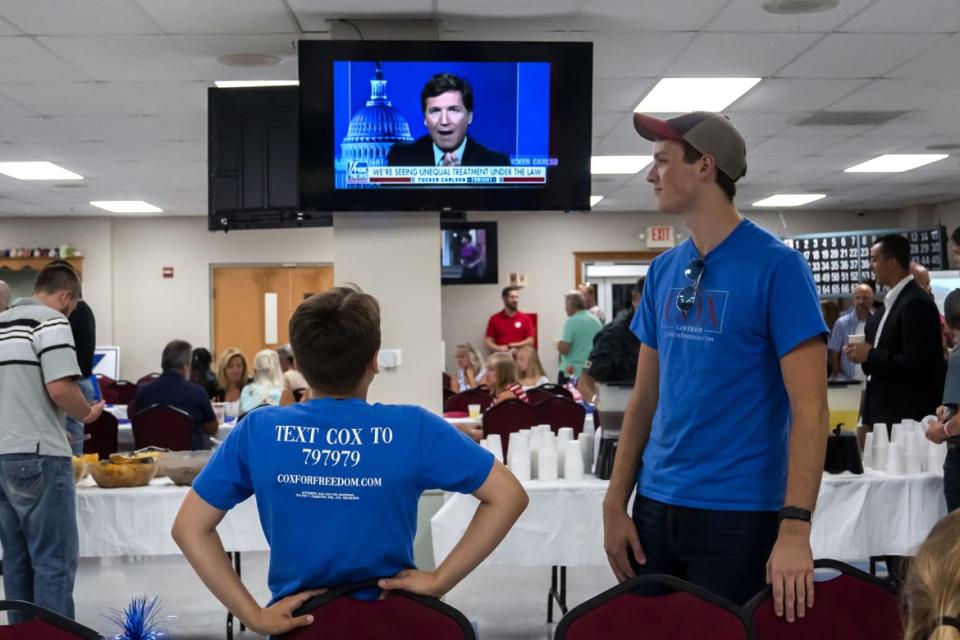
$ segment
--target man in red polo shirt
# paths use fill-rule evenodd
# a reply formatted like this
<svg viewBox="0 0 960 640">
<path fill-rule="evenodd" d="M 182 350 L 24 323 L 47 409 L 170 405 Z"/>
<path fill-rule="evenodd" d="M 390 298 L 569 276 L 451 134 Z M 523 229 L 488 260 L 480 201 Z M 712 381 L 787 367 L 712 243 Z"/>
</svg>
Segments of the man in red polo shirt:
<svg viewBox="0 0 960 640">
<path fill-rule="evenodd" d="M 528 345 L 534 345 L 534 327 L 530 316 L 518 310 L 519 298 L 519 288 L 508 286 L 502 290 L 503 309 L 490 317 L 486 331 L 485 346 L 489 352 L 507 352 Z"/>
</svg>

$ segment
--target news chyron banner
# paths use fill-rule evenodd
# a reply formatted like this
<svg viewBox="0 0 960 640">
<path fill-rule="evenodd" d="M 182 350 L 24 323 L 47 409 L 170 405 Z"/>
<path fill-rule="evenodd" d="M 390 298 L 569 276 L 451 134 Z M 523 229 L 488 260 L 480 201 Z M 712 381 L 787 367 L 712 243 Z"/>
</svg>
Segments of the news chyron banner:
<svg viewBox="0 0 960 640">
<path fill-rule="evenodd" d="M 441 185 L 469 185 L 492 184 L 506 185 L 535 184 L 545 184 L 547 179 L 547 168 L 542 166 L 517 167 L 519 166 L 502 167 L 428 166 L 424 167 L 368 166 L 363 163 L 356 163 L 351 168 L 348 175 L 348 184 L 359 185 L 389 185 L 393 186 L 434 184 Z"/>
</svg>

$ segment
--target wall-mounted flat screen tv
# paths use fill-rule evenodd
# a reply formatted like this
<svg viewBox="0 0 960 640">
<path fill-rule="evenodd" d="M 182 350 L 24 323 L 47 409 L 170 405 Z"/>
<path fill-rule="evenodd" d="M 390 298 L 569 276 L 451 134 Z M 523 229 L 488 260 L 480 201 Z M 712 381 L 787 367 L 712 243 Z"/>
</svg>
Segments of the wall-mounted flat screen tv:
<svg viewBox="0 0 960 640">
<path fill-rule="evenodd" d="M 592 82 L 592 43 L 301 41 L 299 47 L 300 107 L 300 204 L 304 210 L 584 210 L 589 209 Z"/>
<path fill-rule="evenodd" d="M 441 228 L 441 270 L 442 284 L 496 284 L 498 280 L 497 239 L 497 222 L 465 223 L 442 223 Z"/>
</svg>

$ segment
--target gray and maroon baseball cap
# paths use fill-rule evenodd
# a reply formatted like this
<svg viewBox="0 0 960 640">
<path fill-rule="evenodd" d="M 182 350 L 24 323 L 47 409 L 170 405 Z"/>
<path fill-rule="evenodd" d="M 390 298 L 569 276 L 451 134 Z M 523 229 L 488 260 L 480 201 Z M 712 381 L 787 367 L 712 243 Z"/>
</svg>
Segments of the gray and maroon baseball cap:
<svg viewBox="0 0 960 640">
<path fill-rule="evenodd" d="M 665 121 L 648 115 L 637 113 L 633 114 L 634 127 L 643 138 L 652 141 L 664 139 L 678 141 L 685 141 L 702 154 L 715 157 L 717 168 L 735 182 L 746 174 L 747 169 L 745 140 L 727 117 L 720 114 L 700 111 L 689 113 Z"/>
</svg>

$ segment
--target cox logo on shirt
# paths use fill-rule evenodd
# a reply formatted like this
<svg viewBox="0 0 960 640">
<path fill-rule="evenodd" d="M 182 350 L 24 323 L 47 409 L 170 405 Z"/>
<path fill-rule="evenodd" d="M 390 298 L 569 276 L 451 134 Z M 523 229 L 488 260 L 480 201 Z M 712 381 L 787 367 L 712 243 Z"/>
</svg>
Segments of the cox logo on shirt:
<svg viewBox="0 0 960 640">
<path fill-rule="evenodd" d="M 702 291 L 698 293 L 694 308 L 685 313 L 677 309 L 676 300 L 681 288 L 668 290 L 668 298 L 663 306 L 663 322 L 665 328 L 688 327 L 696 327 L 706 333 L 722 333 L 723 323 L 729 292 L 712 290 Z"/>
</svg>

